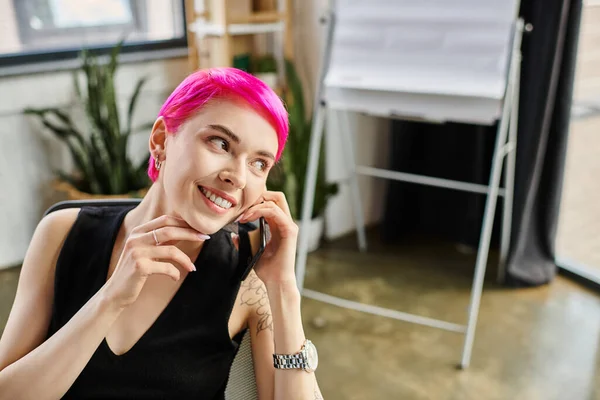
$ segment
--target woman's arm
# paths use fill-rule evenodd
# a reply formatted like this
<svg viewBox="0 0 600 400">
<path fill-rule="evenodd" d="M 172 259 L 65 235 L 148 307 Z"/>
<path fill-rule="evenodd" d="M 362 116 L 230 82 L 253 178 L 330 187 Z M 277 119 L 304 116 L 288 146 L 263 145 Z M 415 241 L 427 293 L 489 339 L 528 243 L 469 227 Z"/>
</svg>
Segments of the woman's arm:
<svg viewBox="0 0 600 400">
<path fill-rule="evenodd" d="M 306 338 L 305 337 L 300 312 L 301 296 L 294 281 L 287 284 L 270 285 L 266 288 L 268 295 L 273 318 L 274 349 L 276 354 L 294 354 L 299 352 Z M 304 370 L 292 369 L 275 369 L 275 399 L 322 399 L 314 373 L 308 373 Z"/>
<path fill-rule="evenodd" d="M 260 399 L 308 399 L 312 400 L 323 399 L 314 373 L 308 373 L 302 370 L 278 370 L 273 367 L 273 353 L 290 354 L 296 353 L 300 350 L 305 338 L 300 316 L 300 296 L 296 287 L 287 289 L 281 286 L 271 287 L 269 291 L 253 271 L 243 283 L 240 292 L 240 302 L 249 307 L 248 326 L 250 331 L 257 386 Z"/>
<path fill-rule="evenodd" d="M 120 313 L 120 309 L 112 307 L 105 300 L 100 292 L 89 301 L 67 324 L 48 340 L 43 342 L 48 329 L 54 292 L 54 277 L 56 260 L 66 236 L 77 216 L 79 210 L 71 209 L 52 213 L 41 221 L 35 232 L 22 267 L 17 292 L 10 316 L 0 341 L 0 399 L 56 399 L 62 397 L 80 373 L 106 334 L 108 329 Z"/>
<path fill-rule="evenodd" d="M 253 345 L 255 364 L 257 368 L 257 381 L 261 398 L 273 398 L 277 400 L 313 400 L 321 397 L 314 373 L 293 369 L 275 369 L 273 365 L 273 354 L 295 354 L 299 352 L 305 340 L 300 311 L 300 294 L 297 288 L 294 270 L 298 229 L 291 216 L 289 206 L 283 193 L 266 191 L 262 197 L 262 202 L 249 208 L 238 221 L 242 223 L 263 217 L 267 221 L 271 234 L 271 238 L 260 259 L 254 269 L 257 278 L 261 283 L 261 287 L 268 306 L 268 314 L 272 321 L 271 339 L 267 340 L 267 334 L 259 339 L 260 333 L 251 338 L 259 343 Z M 253 317 L 252 311 L 249 318 L 249 327 L 258 330 L 265 325 L 264 312 L 257 310 Z M 272 386 L 274 394 L 270 396 L 269 384 L 269 376 L 273 376 Z"/>
</svg>

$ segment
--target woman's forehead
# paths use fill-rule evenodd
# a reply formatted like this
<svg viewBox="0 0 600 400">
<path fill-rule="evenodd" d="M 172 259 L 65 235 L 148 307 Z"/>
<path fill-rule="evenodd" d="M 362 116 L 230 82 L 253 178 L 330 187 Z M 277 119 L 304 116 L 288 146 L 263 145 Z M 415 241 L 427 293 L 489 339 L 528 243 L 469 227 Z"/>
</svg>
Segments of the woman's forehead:
<svg viewBox="0 0 600 400">
<path fill-rule="evenodd" d="M 267 120 L 258 112 L 248 105 L 238 101 L 218 100 L 206 105 L 197 113 L 186 122 L 186 127 L 192 134 L 201 132 L 209 129 L 216 130 L 222 130 L 214 127 L 221 127 L 230 132 L 238 139 L 240 143 L 255 144 L 261 145 L 261 147 L 269 147 L 269 151 L 276 153 L 278 145 L 277 134 L 275 130 Z"/>
</svg>

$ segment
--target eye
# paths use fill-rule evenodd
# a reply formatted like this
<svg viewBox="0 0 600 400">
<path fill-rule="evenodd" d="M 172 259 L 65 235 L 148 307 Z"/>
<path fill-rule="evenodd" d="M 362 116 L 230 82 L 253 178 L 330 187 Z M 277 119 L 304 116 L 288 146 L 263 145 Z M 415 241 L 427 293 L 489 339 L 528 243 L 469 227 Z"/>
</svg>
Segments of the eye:
<svg viewBox="0 0 600 400">
<path fill-rule="evenodd" d="M 220 137 L 216 136 L 208 138 L 210 139 L 208 140 L 213 144 L 219 149 L 221 150 L 228 151 L 229 149 L 229 142 L 226 140 Z"/>
<path fill-rule="evenodd" d="M 268 167 L 269 165 L 267 161 L 262 159 L 258 159 L 253 162 L 253 166 L 261 171 L 265 171 Z"/>
</svg>

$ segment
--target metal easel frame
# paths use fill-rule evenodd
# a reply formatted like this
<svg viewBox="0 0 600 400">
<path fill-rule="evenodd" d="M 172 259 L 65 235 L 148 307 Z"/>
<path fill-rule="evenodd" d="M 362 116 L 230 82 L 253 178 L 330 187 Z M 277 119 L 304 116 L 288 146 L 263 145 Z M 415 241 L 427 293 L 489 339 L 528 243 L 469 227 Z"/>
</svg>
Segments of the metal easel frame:
<svg viewBox="0 0 600 400">
<path fill-rule="evenodd" d="M 332 113 L 337 119 L 336 127 L 340 128 L 346 164 L 351 176 L 349 180 L 352 192 L 354 215 L 356 223 L 359 251 L 366 251 L 367 246 L 366 241 L 362 204 L 357 179 L 358 174 L 381 178 L 415 183 L 483 194 L 487 194 L 468 311 L 466 326 L 352 301 L 336 297 L 304 288 L 304 281 L 308 248 L 308 235 L 306 230 L 300 230 L 296 263 L 296 275 L 299 288 L 303 296 L 341 307 L 460 333 L 465 336 L 460 368 L 467 368 L 470 363 L 487 262 L 497 199 L 499 195 L 504 197 L 504 202 L 498 280 L 504 279 L 506 261 L 510 240 L 516 152 L 519 100 L 521 57 L 521 44 L 524 25 L 523 19 L 518 18 L 514 26 L 511 52 L 509 60 L 506 86 L 496 138 L 488 186 L 356 165 L 349 123 L 346 110 L 337 109 Z M 330 7 L 327 16 L 322 20 L 328 27 L 318 86 L 314 100 L 314 112 L 301 221 L 306 226 L 313 212 L 316 177 L 324 126 L 328 105 L 324 93 L 324 81 L 328 71 L 335 24 L 335 8 Z M 504 189 L 500 188 L 501 172 L 505 166 Z M 344 112 L 345 118 L 336 117 L 339 112 Z"/>
</svg>

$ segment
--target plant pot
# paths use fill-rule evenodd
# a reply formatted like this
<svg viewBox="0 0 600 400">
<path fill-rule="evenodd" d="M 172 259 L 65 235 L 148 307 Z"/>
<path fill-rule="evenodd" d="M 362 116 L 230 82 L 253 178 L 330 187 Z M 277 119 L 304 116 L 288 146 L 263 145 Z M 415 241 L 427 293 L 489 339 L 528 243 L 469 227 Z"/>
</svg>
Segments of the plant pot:
<svg viewBox="0 0 600 400">
<path fill-rule="evenodd" d="M 319 247 L 321 239 L 323 235 L 324 221 L 324 217 L 320 216 L 309 221 L 308 226 L 308 252 L 315 251 Z M 304 226 L 301 221 L 296 221 L 300 231 L 304 230 Z"/>
<path fill-rule="evenodd" d="M 261 80 L 268 85 L 271 89 L 275 90 L 277 88 L 277 84 L 278 76 L 276 72 L 269 72 L 265 73 L 256 73 L 255 75 L 257 78 Z"/>
<path fill-rule="evenodd" d="M 52 185 L 54 189 L 65 194 L 68 200 L 79 200 L 102 199 L 112 199 L 135 198 L 143 198 L 148 191 L 148 188 L 146 188 L 136 191 L 124 194 L 112 195 L 97 194 L 93 194 L 82 192 L 69 183 L 65 181 L 59 180 L 55 180 Z"/>
</svg>

